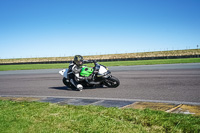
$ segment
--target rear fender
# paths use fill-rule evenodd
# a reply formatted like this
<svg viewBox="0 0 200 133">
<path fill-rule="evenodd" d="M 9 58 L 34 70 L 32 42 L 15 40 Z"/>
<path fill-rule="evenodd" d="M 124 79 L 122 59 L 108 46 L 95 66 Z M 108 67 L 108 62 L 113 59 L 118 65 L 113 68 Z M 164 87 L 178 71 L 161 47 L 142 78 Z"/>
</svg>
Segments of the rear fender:
<svg viewBox="0 0 200 133">
<path fill-rule="evenodd" d="M 68 69 L 62 69 L 64 70 L 60 70 L 59 72 L 63 77 L 67 78 L 67 75 Z"/>
</svg>

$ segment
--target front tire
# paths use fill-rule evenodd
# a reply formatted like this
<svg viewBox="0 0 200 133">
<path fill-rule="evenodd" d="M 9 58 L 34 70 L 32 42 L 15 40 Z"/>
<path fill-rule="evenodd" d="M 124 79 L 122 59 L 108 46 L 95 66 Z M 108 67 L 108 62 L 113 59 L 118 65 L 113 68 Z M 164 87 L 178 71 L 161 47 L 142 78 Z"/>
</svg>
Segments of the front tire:
<svg viewBox="0 0 200 133">
<path fill-rule="evenodd" d="M 105 80 L 104 84 L 108 87 L 113 88 L 115 88 L 118 87 L 120 84 L 119 78 L 118 80 L 117 78 L 113 76 Z"/>
</svg>

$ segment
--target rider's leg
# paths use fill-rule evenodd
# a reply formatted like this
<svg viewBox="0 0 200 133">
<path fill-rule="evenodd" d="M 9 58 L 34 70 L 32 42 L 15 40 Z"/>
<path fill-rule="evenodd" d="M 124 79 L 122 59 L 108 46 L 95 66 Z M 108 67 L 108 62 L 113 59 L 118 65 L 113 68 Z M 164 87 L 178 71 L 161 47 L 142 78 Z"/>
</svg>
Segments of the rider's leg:
<svg viewBox="0 0 200 133">
<path fill-rule="evenodd" d="M 78 89 L 76 90 L 82 91 L 83 87 L 82 85 L 77 82 L 73 77 L 71 80 L 70 78 L 70 83 L 76 88 Z"/>
</svg>

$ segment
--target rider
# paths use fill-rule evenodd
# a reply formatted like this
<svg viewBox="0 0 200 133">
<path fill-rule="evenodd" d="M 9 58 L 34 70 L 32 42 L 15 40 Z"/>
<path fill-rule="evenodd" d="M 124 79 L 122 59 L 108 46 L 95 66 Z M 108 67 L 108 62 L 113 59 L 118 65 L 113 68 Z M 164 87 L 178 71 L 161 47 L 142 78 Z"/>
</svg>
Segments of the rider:
<svg viewBox="0 0 200 133">
<path fill-rule="evenodd" d="M 74 58 L 73 64 L 72 62 L 69 66 L 69 68 L 68 73 L 70 70 L 73 74 L 68 75 L 73 77 L 69 77 L 70 81 L 71 84 L 76 88 L 78 89 L 76 90 L 82 91 L 83 87 L 80 83 L 80 81 L 86 80 L 90 80 L 92 79 L 91 75 L 90 77 L 84 77 L 80 76 L 80 71 L 81 73 L 83 63 L 88 61 L 84 61 L 83 57 L 80 55 L 75 55 Z"/>
</svg>

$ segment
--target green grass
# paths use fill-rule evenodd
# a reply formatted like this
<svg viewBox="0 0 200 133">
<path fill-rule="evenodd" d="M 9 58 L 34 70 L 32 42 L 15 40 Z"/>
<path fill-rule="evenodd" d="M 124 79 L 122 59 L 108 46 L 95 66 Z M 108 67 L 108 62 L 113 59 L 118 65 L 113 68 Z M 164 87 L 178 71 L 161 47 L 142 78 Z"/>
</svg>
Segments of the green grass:
<svg viewBox="0 0 200 133">
<path fill-rule="evenodd" d="M 122 66 L 139 65 L 146 65 L 163 64 L 167 64 L 184 63 L 198 63 L 200 62 L 200 58 L 185 58 L 181 59 L 166 59 L 152 60 L 148 60 L 130 61 L 122 61 L 104 62 L 99 62 L 99 63 L 109 67 L 110 66 Z M 68 68 L 68 65 L 70 64 L 62 63 L 60 64 L 31 64 L 13 65 L 0 65 L 0 71 L 17 70 L 25 70 L 42 69 L 53 69 L 60 68 L 58 69 Z M 85 64 L 91 67 L 95 65 L 92 64 Z"/>
<path fill-rule="evenodd" d="M 130 61 L 123 61 L 107 62 L 100 63 L 107 66 L 123 66 L 138 65 L 148 65 L 163 64 L 169 64 L 184 63 L 198 63 L 200 62 L 200 58 L 185 58 L 181 59 L 164 59 L 150 60 L 146 60 Z"/>
<path fill-rule="evenodd" d="M 160 111 L 155 111 L 147 109 L 143 110 L 108 108 L 100 106 L 78 106 L 68 105 L 62 106 L 55 104 L 35 102 L 27 102 L 5 101 L 0 100 L 0 133 L 20 133 L 29 132 L 34 133 L 43 132 L 47 133 L 56 132 L 62 133 L 63 132 L 69 133 L 82 132 L 88 132 L 86 133 L 95 132 L 99 133 L 101 132 L 130 133 L 136 132 L 139 133 L 152 132 L 159 133 L 164 132 L 183 133 L 187 132 L 196 133 L 200 131 L 200 117 L 198 116 L 187 115 L 179 114 L 173 114 L 167 113 Z"/>
<path fill-rule="evenodd" d="M 0 71 L 16 70 L 27 70 L 42 69 L 50 69 L 63 68 L 67 68 L 68 66 L 68 64 L 64 63 L 60 64 L 29 64 L 13 65 L 0 65 Z"/>
</svg>

